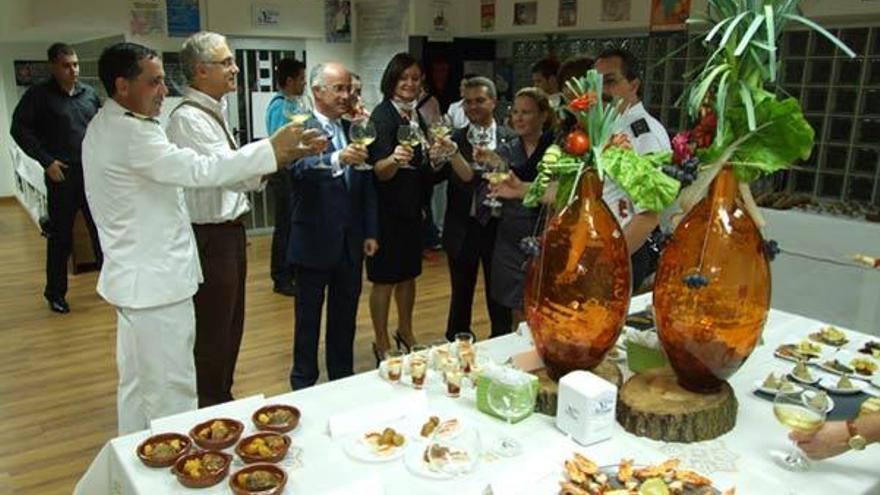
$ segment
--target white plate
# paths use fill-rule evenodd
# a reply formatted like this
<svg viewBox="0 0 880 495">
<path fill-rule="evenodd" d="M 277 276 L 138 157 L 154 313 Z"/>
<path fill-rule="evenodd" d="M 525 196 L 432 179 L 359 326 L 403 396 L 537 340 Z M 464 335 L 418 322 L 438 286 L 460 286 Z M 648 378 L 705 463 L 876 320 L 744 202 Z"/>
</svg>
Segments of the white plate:
<svg viewBox="0 0 880 495">
<path fill-rule="evenodd" d="M 830 396 L 826 394 L 828 400 L 825 412 L 827 413 L 833 410 L 835 406 L 835 402 L 834 401 Z"/>
<path fill-rule="evenodd" d="M 880 363 L 875 359 L 865 354 L 849 352 L 850 351 L 840 351 L 832 357 L 828 359 L 826 359 L 816 364 L 823 370 L 838 375 L 842 375 L 844 373 L 824 364 L 831 359 L 836 359 L 841 363 L 851 368 L 852 368 L 851 361 L 857 358 L 872 361 L 880 370 Z M 868 381 L 879 374 L 876 369 L 872 375 L 865 375 L 857 373 L 854 369 L 852 373 L 848 373 L 851 378 L 861 380 Z"/>
<path fill-rule="evenodd" d="M 763 386 L 764 379 L 759 379 L 754 382 L 755 389 L 770 395 L 776 395 L 777 391 L 776 389 L 768 388 Z M 791 383 L 795 387 L 795 391 L 804 390 L 796 383 Z"/>
<path fill-rule="evenodd" d="M 430 479 L 443 480 L 453 479 L 454 475 L 444 472 L 431 470 L 423 458 L 424 451 L 426 447 L 425 443 L 408 448 L 404 457 L 404 463 L 409 471 L 415 475 L 425 477 Z"/>
<path fill-rule="evenodd" d="M 403 445 L 384 455 L 377 454 L 369 444 L 364 440 L 364 436 L 371 431 L 376 431 L 381 433 L 382 429 L 377 429 L 368 431 L 347 440 L 344 445 L 344 449 L 348 455 L 357 460 L 373 463 L 382 463 L 392 461 L 398 459 L 403 455 L 411 443 L 405 435 L 405 441 Z"/>
<path fill-rule="evenodd" d="M 843 395 L 850 395 L 857 394 L 864 391 L 867 387 L 867 383 L 856 380 L 851 380 L 853 387 L 852 389 L 838 389 L 837 385 L 839 378 L 826 377 L 821 380 L 820 385 L 823 388 L 833 393 Z"/>
<path fill-rule="evenodd" d="M 789 372 L 787 375 L 790 379 L 798 383 L 802 384 L 811 385 L 815 385 L 819 383 L 820 379 L 813 371 L 811 373 L 814 379 L 812 381 L 808 381 L 800 378 Z"/>
</svg>

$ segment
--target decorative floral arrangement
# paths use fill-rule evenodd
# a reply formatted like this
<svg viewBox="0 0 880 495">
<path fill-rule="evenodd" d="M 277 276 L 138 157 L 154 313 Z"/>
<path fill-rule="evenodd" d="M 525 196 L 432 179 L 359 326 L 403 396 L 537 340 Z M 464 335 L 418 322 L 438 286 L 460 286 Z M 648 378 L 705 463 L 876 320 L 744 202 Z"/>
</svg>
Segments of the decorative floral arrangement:
<svg viewBox="0 0 880 495">
<path fill-rule="evenodd" d="M 579 179 L 587 168 L 594 167 L 600 177 L 608 176 L 627 192 L 637 205 L 655 211 L 661 211 L 675 200 L 680 188 L 679 181 L 663 173 L 662 168 L 671 159 L 671 152 L 640 155 L 633 150 L 626 135 L 614 133 L 620 113 L 616 102 L 605 104 L 601 100 L 603 77 L 595 70 L 590 70 L 584 77 L 572 79 L 566 82 L 566 92 L 570 97 L 564 110 L 575 117 L 577 125 L 565 136 L 564 147 L 555 144 L 547 150 L 538 166 L 538 174 L 524 199 L 524 204 L 531 206 L 538 205 L 551 182 L 555 180 L 559 182 L 554 205 L 559 209 L 573 201 Z"/>
<path fill-rule="evenodd" d="M 693 130 L 680 133 L 673 139 L 674 163 L 686 169 L 698 163 L 699 177 L 693 186 L 683 193 L 681 203 L 686 209 L 702 197 L 711 181 L 725 164 L 731 165 L 738 180 L 746 208 L 760 227 L 764 223 L 751 196 L 748 183 L 764 175 L 768 175 L 789 167 L 795 160 L 808 158 L 813 147 L 814 131 L 804 118 L 799 102 L 793 97 L 779 99 L 764 87 L 776 82 L 778 70 L 777 43 L 787 24 L 797 22 L 822 34 L 852 58 L 856 55 L 847 46 L 822 27 L 799 14 L 800 0 L 709 0 L 707 18 L 689 18 L 688 23 L 712 26 L 701 42 L 711 50 L 706 65 L 686 77 L 693 77 L 693 82 L 678 104 L 685 104 L 690 117 L 699 123 Z"/>
</svg>

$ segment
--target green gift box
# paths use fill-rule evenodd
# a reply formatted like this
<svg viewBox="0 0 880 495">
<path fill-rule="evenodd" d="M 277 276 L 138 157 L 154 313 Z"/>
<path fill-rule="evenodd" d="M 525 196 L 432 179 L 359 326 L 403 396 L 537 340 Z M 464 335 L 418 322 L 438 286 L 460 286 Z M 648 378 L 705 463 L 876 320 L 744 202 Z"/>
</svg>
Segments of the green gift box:
<svg viewBox="0 0 880 495">
<path fill-rule="evenodd" d="M 478 410 L 489 415 L 506 421 L 506 419 L 493 411 L 490 407 L 488 401 L 488 391 L 491 377 L 482 372 L 477 379 L 476 404 Z M 523 397 L 523 400 L 530 400 L 533 404 L 536 399 L 539 388 L 539 381 L 537 376 L 527 373 L 523 373 L 528 376 L 531 387 L 527 390 L 522 391 L 525 395 L 529 393 L 530 397 Z M 511 422 L 516 423 L 521 421 L 533 413 L 533 409 L 519 417 L 512 418 Z"/>
<path fill-rule="evenodd" d="M 668 365 L 667 358 L 661 349 L 649 347 L 629 340 L 626 341 L 627 359 L 628 366 L 632 372 L 637 373 L 654 368 L 664 367 Z"/>
</svg>

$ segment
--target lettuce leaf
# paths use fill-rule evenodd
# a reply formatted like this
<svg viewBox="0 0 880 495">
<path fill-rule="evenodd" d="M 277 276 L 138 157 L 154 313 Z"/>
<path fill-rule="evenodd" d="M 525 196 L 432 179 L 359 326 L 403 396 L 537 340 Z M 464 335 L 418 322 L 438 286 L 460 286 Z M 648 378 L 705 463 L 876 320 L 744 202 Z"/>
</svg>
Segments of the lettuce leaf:
<svg viewBox="0 0 880 495">
<path fill-rule="evenodd" d="M 671 152 L 654 153 L 640 155 L 631 149 L 625 149 L 614 146 L 606 149 L 602 154 L 600 159 L 607 178 L 609 177 L 623 189 L 638 206 L 658 213 L 673 203 L 680 189 L 680 183 L 673 178 L 663 173 L 660 166 L 671 162 Z"/>
</svg>

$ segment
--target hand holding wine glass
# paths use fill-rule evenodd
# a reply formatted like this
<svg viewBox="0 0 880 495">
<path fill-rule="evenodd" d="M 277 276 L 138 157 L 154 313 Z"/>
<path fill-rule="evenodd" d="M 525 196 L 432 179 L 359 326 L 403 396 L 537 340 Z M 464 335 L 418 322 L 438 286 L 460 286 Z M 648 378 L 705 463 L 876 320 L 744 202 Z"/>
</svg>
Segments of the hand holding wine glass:
<svg viewBox="0 0 880 495">
<path fill-rule="evenodd" d="M 395 161 L 399 164 L 404 164 L 399 168 L 414 168 L 410 163 L 413 157 L 413 151 L 421 144 L 421 140 L 418 134 L 416 127 L 410 124 L 403 124 L 398 127 L 397 138 L 401 146 L 398 146 L 393 154 Z M 405 148 L 408 152 L 408 156 L 401 149 L 399 154 L 397 148 Z"/>
<path fill-rule="evenodd" d="M 528 191 L 530 184 L 522 181 L 517 177 L 515 173 L 508 173 L 507 178 L 497 183 L 490 183 L 490 194 L 496 198 L 509 199 L 522 199 Z"/>
<path fill-rule="evenodd" d="M 349 130 L 349 136 L 351 143 L 365 151 L 370 144 L 376 139 L 377 133 L 375 126 L 369 119 L 358 119 L 353 121 Z M 361 162 L 357 163 L 353 168 L 357 170 L 369 170 L 373 167 L 366 163 L 366 158 Z"/>
<path fill-rule="evenodd" d="M 794 432 L 810 436 L 820 430 L 825 422 L 828 403 L 828 399 L 824 392 L 804 385 L 803 389 L 787 390 L 781 387 L 777 392 L 774 401 L 774 414 L 779 422 Z M 792 448 L 780 462 L 781 467 L 791 471 L 805 471 L 809 469 L 809 462 L 797 448 Z"/>
</svg>

